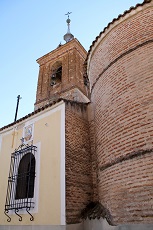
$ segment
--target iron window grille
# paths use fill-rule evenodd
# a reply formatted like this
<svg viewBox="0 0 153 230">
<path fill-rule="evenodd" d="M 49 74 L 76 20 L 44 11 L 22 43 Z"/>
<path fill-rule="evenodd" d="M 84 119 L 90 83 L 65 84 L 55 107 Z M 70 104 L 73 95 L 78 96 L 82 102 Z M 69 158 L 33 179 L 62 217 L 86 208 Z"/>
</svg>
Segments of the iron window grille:
<svg viewBox="0 0 153 230">
<path fill-rule="evenodd" d="M 21 146 L 11 154 L 11 159 L 9 175 L 8 180 L 7 194 L 6 198 L 5 209 L 4 214 L 8 217 L 7 221 L 10 222 L 12 218 L 8 215 L 10 211 L 14 211 L 16 215 L 20 216 L 19 217 L 19 221 L 22 221 L 22 216 L 17 213 L 21 210 L 26 210 L 26 211 L 30 216 L 30 220 L 33 222 L 34 218 L 30 212 L 30 210 L 34 208 L 35 205 L 34 200 L 34 193 L 35 175 L 36 177 L 35 168 L 36 164 L 35 155 L 37 151 L 37 147 L 32 145 L 26 145 L 22 144 Z"/>
</svg>

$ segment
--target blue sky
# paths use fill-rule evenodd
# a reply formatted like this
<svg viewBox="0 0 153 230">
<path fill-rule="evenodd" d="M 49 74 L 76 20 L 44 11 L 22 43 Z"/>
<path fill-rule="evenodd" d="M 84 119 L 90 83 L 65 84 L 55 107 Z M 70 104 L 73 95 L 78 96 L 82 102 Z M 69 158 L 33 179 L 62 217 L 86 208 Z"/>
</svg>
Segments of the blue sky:
<svg viewBox="0 0 153 230">
<path fill-rule="evenodd" d="M 17 99 L 17 95 L 21 95 L 21 97 L 18 114 L 18 119 L 33 111 L 36 95 L 37 82 L 39 67 L 35 60 L 56 48 L 60 42 L 64 45 L 63 36 L 67 31 L 66 18 L 65 14 L 69 11 L 73 13 L 70 15 L 71 23 L 71 32 L 81 43 L 87 51 L 95 38 L 104 28 L 114 18 L 138 3 L 142 3 L 142 0 L 94 0 L 60 0 L 56 1 L 52 0 L 0 0 L 0 29 L 1 33 L 0 38 L 0 67 L 0 96 L 1 100 L 0 113 L 0 128 L 14 121 L 15 112 Z"/>
</svg>

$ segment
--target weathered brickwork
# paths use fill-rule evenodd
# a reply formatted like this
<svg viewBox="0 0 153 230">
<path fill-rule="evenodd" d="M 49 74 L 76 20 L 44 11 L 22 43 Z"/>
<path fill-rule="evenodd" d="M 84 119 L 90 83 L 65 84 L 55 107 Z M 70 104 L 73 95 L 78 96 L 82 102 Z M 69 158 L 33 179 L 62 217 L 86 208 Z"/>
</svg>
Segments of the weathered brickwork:
<svg viewBox="0 0 153 230">
<path fill-rule="evenodd" d="M 86 88 L 83 82 L 83 64 L 87 54 L 87 52 L 77 40 L 78 39 L 73 39 L 73 40 L 65 44 L 60 46 L 56 49 L 40 58 L 36 61 L 39 63 L 40 67 L 38 81 L 35 108 L 36 109 L 43 106 L 52 101 L 58 99 L 61 95 L 63 93 L 67 92 L 75 87 L 76 87 L 82 92 L 86 95 Z M 54 85 L 51 85 L 51 79 L 53 68 L 55 68 L 58 63 L 61 63 L 62 69 L 62 74 L 61 81 Z"/>
<path fill-rule="evenodd" d="M 153 80 L 152 76 L 153 72 L 152 63 L 150 62 L 150 58 L 153 53 L 152 44 L 148 44 L 141 49 L 139 49 L 123 58 L 106 71 L 95 86 L 93 92 L 96 103 L 95 113 L 96 125 L 96 148 L 99 154 L 99 163 L 104 164 L 112 159 L 121 155 L 125 155 L 140 148 L 145 149 L 152 147 L 153 141 L 152 137 L 153 133 L 153 129 L 152 125 L 153 121 L 153 107 L 152 100 L 153 96 L 152 94 Z M 113 151 L 113 156 L 108 153 Z"/>
<path fill-rule="evenodd" d="M 78 88 L 74 87 L 74 88 L 70 90 L 60 94 L 60 98 L 72 101 L 81 102 L 82 102 L 86 103 L 90 101 Z"/>
<path fill-rule="evenodd" d="M 94 202 L 98 200 L 99 200 L 98 191 L 97 184 L 98 186 L 97 177 L 98 175 L 97 170 L 98 166 L 97 157 L 95 146 L 95 141 L 96 143 L 95 136 L 95 110 L 93 102 L 88 105 L 88 113 L 89 129 L 90 144 L 91 148 L 91 163 L 92 169 L 91 167 L 92 176 L 91 174 L 92 182 L 92 201 Z"/>
<path fill-rule="evenodd" d="M 97 157 L 98 173 L 98 194 L 101 202 L 110 212 L 113 218 L 113 222 L 116 224 L 131 222 L 143 222 L 149 223 L 153 222 L 153 211 L 152 207 L 153 191 L 153 172 L 151 169 L 153 166 L 153 152 L 149 150 L 153 149 L 153 55 L 153 1 L 150 2 L 130 12 L 122 17 L 108 28 L 101 36 L 94 45 L 91 50 L 88 59 L 88 75 L 91 85 L 91 100 L 94 106 L 95 126 L 95 133 L 93 134 L 95 141 L 95 148 Z"/>
<path fill-rule="evenodd" d="M 153 163 L 153 151 L 146 154 L 145 155 L 141 154 L 137 157 L 123 161 L 108 168 L 104 170 L 99 170 L 99 189 L 100 199 L 101 203 L 105 205 L 110 211 L 113 216 L 113 223 L 125 223 L 129 222 L 134 223 L 153 223 L 153 212 L 152 208 L 153 202 L 153 169 L 152 171 Z"/>
<path fill-rule="evenodd" d="M 69 103 L 66 106 L 66 221 L 68 224 L 73 223 L 77 223 L 81 221 L 80 215 L 82 211 L 91 200 L 92 194 L 91 168 L 90 146 L 89 133 L 89 128 L 87 118 L 87 106 L 82 104 L 77 104 L 74 102 L 73 104 Z"/>
<path fill-rule="evenodd" d="M 98 40 L 97 43 L 99 43 L 93 53 L 89 56 L 90 60 L 90 84 L 92 88 L 97 78 L 114 60 L 122 55 L 131 49 L 136 47 L 136 46 L 144 43 L 145 42 L 153 39 L 153 23 L 152 2 L 143 6 L 144 10 L 142 10 L 142 7 L 138 7 L 137 9 L 132 11 L 125 17 L 120 18 L 120 20 L 111 25 L 105 32 Z"/>
</svg>

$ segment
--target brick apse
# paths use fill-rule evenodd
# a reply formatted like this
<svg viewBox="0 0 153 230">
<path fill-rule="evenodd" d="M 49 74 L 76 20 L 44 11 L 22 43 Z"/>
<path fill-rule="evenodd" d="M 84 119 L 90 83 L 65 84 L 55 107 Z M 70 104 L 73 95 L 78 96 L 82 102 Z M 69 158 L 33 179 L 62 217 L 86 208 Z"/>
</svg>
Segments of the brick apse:
<svg viewBox="0 0 153 230">
<path fill-rule="evenodd" d="M 91 96 L 91 103 L 94 112 L 90 128 L 92 132 L 92 147 L 95 151 L 96 155 L 93 170 L 97 172 L 97 178 L 98 200 L 111 212 L 112 223 L 116 225 L 123 223 L 153 223 L 153 172 L 152 168 L 153 164 L 153 1 L 145 1 L 141 4 L 138 4 L 135 8 L 131 8 L 122 15 L 112 21 L 100 34 L 91 45 L 87 58 L 87 74 L 90 82 Z"/>
</svg>

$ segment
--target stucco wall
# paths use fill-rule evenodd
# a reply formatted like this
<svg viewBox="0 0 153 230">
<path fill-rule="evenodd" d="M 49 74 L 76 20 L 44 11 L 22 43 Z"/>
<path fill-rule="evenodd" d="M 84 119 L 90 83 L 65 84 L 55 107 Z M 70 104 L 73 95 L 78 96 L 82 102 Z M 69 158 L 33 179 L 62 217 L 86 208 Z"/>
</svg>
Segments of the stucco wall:
<svg viewBox="0 0 153 230">
<path fill-rule="evenodd" d="M 1 137 L 0 160 L 0 189 L 1 193 L 0 200 L 0 225 L 9 225 L 7 226 L 16 225 L 58 225 L 65 224 L 65 183 L 64 185 L 65 177 L 65 163 L 64 159 L 65 151 L 64 145 L 65 141 L 65 109 L 64 104 L 61 103 L 50 108 L 24 120 L 5 130 L 0 133 Z M 8 179 L 10 164 L 11 154 L 21 143 L 20 139 L 23 137 L 23 130 L 25 126 L 33 123 L 33 145 L 37 145 L 38 149 L 36 155 L 39 154 L 39 157 L 36 156 L 36 175 L 35 184 L 38 178 L 37 192 L 36 199 L 36 205 L 39 207 L 33 212 L 31 209 L 30 211 L 34 217 L 34 221 L 30 221 L 30 217 L 25 211 L 25 214 L 21 214 L 22 220 L 20 223 L 18 216 L 14 214 L 9 213 L 11 218 L 11 222 L 7 223 L 7 218 L 4 214 L 5 203 Z M 13 143 L 13 149 L 12 144 L 14 129 L 15 127 L 15 137 Z"/>
</svg>

